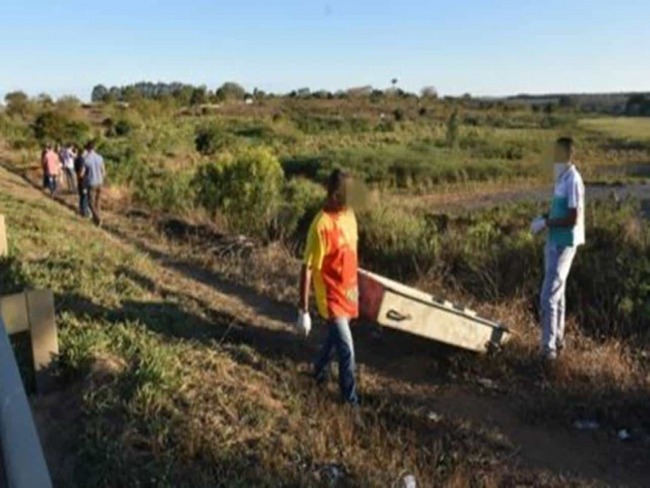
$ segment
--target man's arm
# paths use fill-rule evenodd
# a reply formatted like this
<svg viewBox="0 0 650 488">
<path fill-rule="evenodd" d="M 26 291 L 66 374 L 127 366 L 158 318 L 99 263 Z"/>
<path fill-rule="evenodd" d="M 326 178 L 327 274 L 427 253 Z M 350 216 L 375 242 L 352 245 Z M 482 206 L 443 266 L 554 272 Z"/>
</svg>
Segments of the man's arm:
<svg viewBox="0 0 650 488">
<path fill-rule="evenodd" d="M 312 272 L 310 268 L 305 264 L 303 264 L 300 272 L 299 301 L 298 307 L 300 311 L 307 312 L 309 307 L 310 285 Z"/>
<path fill-rule="evenodd" d="M 552 228 L 568 228 L 576 226 L 578 215 L 578 208 L 569 208 L 567 216 L 560 218 L 549 219 L 546 215 L 545 219 L 547 227 Z"/>
</svg>

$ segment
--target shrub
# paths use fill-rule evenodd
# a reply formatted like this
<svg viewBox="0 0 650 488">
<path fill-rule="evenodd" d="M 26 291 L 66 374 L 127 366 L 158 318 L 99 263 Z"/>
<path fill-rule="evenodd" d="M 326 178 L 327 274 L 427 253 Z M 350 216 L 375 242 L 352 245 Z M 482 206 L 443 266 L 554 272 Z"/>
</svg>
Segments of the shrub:
<svg viewBox="0 0 650 488">
<path fill-rule="evenodd" d="M 157 211 L 176 213 L 182 213 L 190 210 L 195 200 L 194 183 L 194 174 L 189 172 L 179 172 L 166 170 L 155 172 L 145 166 L 139 166 L 134 178 L 133 193 L 134 199 L 151 209 Z"/>
<path fill-rule="evenodd" d="M 404 120 L 405 116 L 404 110 L 401 108 L 397 108 L 393 111 L 393 115 L 396 122 L 400 122 L 400 121 Z"/>
<path fill-rule="evenodd" d="M 131 133 L 134 128 L 133 123 L 126 119 L 121 119 L 116 122 L 114 129 L 116 136 L 121 137 L 126 136 Z"/>
<path fill-rule="evenodd" d="M 420 270 L 427 270 L 433 266 L 439 251 L 439 244 L 437 235 L 422 216 L 414 214 L 402 209 L 387 206 L 383 206 L 359 213 L 359 246 L 363 251 L 360 256 L 363 264 L 399 279 L 407 280 L 413 277 Z"/>
<path fill-rule="evenodd" d="M 35 138 L 41 142 L 50 141 L 74 141 L 81 142 L 88 138 L 90 128 L 85 122 L 69 119 L 60 113 L 52 111 L 48 111 L 39 115 L 33 123 L 32 128 Z"/>
<path fill-rule="evenodd" d="M 16 118 L 10 117 L 3 113 L 0 113 L 0 136 L 10 143 L 10 144 L 13 149 L 33 148 L 37 145 L 33 137 L 33 132 L 27 124 L 23 123 L 23 121 Z"/>
<path fill-rule="evenodd" d="M 232 137 L 219 126 L 215 124 L 209 124 L 198 128 L 195 137 L 195 147 L 198 152 L 204 155 L 212 155 L 227 146 Z"/>
<path fill-rule="evenodd" d="M 194 181 L 197 188 L 197 200 L 205 209 L 214 214 L 219 211 L 226 219 L 230 228 L 235 231 L 266 237 L 269 226 L 277 214 L 279 206 L 284 175 L 279 160 L 265 148 L 245 148 L 234 156 L 217 163 L 209 163 L 199 168 Z"/>
<path fill-rule="evenodd" d="M 282 192 L 283 198 L 276 220 L 275 231 L 278 237 L 285 239 L 296 239 L 302 242 L 306 234 L 311 221 L 321 207 L 325 197 L 325 191 L 323 187 L 309 180 L 302 178 L 293 178 L 285 184 Z"/>
<path fill-rule="evenodd" d="M 106 117 L 102 122 L 102 126 L 104 129 L 104 135 L 107 137 L 114 137 L 115 135 L 115 124 L 114 120 L 110 117 Z"/>
<path fill-rule="evenodd" d="M 233 82 L 225 82 L 222 86 L 217 89 L 215 93 L 216 98 L 220 101 L 233 100 L 243 100 L 246 94 L 245 89 L 237 83 Z"/>
<path fill-rule="evenodd" d="M 142 161 L 146 161 L 144 149 L 143 145 L 127 139 L 116 139 L 112 138 L 102 140 L 99 144 L 98 150 L 106 160 L 111 162 L 110 173 L 111 182 L 115 184 L 126 184 L 133 185 L 146 184 L 144 175 L 142 173 L 148 170 L 147 164 Z"/>
</svg>

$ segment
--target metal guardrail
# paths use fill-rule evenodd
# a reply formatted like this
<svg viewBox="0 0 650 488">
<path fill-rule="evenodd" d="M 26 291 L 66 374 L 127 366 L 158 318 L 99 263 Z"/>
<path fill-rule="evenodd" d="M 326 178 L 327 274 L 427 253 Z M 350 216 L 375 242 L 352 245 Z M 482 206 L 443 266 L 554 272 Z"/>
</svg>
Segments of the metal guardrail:
<svg viewBox="0 0 650 488">
<path fill-rule="evenodd" d="M 13 350 L 7 334 L 4 322 L 0 316 L 0 442 L 7 488 L 51 488 L 52 484 L 45 459 L 15 358 Z M 1 485 L 5 480 L 0 480 Z"/>
</svg>

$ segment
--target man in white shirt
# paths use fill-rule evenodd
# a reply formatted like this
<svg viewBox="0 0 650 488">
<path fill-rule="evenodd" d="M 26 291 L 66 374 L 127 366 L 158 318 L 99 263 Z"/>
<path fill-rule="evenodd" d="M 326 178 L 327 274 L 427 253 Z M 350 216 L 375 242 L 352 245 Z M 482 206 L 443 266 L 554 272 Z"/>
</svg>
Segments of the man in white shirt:
<svg viewBox="0 0 650 488">
<path fill-rule="evenodd" d="M 565 293 L 567 280 L 578 246 L 585 244 L 584 212 L 585 206 L 584 197 L 585 191 L 582 178 L 573 162 L 574 150 L 573 139 L 566 137 L 558 138 L 555 145 L 555 185 L 550 214 L 544 218 L 548 232 L 545 250 L 545 275 L 540 298 L 542 330 L 542 353 L 545 359 L 554 361 L 564 348 L 565 316 Z"/>
<path fill-rule="evenodd" d="M 70 145 L 65 145 L 61 150 L 59 155 L 61 160 L 63 169 L 66 179 L 66 183 L 69 191 L 74 192 L 76 189 L 75 185 L 74 164 L 74 160 L 76 156 L 74 152 L 74 148 Z"/>
</svg>

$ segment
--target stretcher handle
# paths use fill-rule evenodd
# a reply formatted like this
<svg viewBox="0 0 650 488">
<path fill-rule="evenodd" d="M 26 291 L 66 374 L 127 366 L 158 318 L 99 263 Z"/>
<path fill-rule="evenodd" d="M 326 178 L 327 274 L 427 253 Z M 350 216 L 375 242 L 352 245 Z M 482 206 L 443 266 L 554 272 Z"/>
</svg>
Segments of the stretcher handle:
<svg viewBox="0 0 650 488">
<path fill-rule="evenodd" d="M 386 315 L 388 319 L 400 322 L 403 321 L 412 319 L 412 317 L 409 313 L 405 315 L 396 310 L 392 309 L 388 311 Z"/>
</svg>

